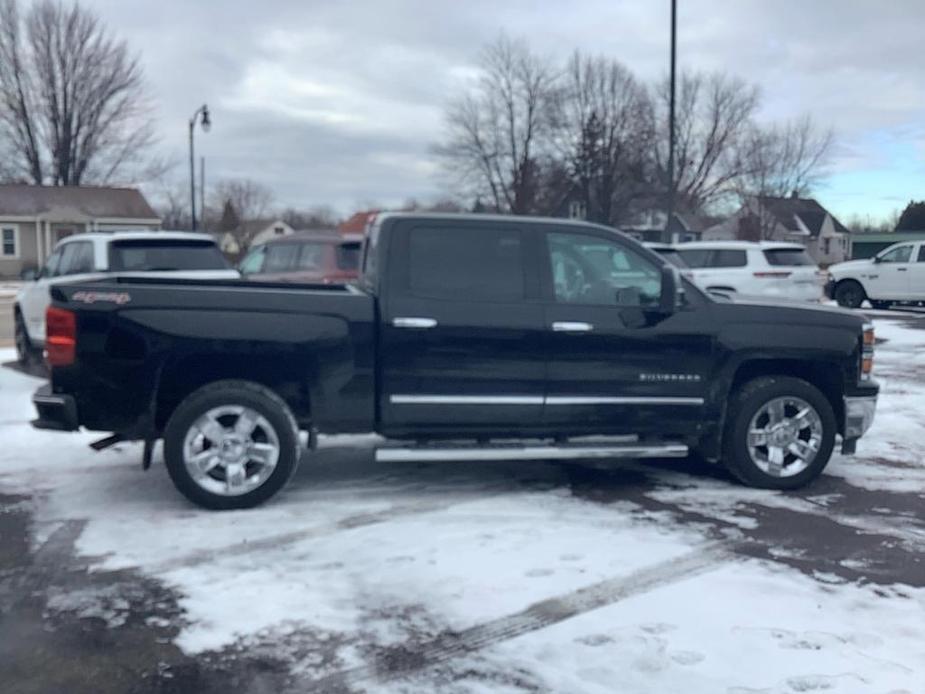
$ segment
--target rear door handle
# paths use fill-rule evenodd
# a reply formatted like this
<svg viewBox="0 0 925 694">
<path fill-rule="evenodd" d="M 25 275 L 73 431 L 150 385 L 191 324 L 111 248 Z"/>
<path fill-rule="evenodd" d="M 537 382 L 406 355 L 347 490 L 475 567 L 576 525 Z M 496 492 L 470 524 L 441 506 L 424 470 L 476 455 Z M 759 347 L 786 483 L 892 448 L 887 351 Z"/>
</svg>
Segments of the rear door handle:
<svg viewBox="0 0 925 694">
<path fill-rule="evenodd" d="M 593 330 L 593 325 L 587 322 L 573 321 L 557 321 L 552 323 L 552 330 L 556 332 L 565 332 L 576 333 L 589 332 Z"/>
<path fill-rule="evenodd" d="M 434 318 L 418 317 L 395 317 L 392 322 L 393 326 L 399 328 L 424 329 L 432 328 L 437 326 L 437 322 Z"/>
<path fill-rule="evenodd" d="M 903 267 L 897 268 L 897 271 L 900 272 L 906 272 L 907 270 L 907 268 Z"/>
</svg>

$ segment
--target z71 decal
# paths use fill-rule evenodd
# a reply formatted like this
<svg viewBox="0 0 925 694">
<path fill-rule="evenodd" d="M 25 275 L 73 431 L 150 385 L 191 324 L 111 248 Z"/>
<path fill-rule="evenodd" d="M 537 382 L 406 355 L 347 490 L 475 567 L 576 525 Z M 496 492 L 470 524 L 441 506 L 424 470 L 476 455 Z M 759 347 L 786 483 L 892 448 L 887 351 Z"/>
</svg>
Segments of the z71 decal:
<svg viewBox="0 0 925 694">
<path fill-rule="evenodd" d="M 106 292 L 78 291 L 71 297 L 73 301 L 77 301 L 87 304 L 93 304 L 97 302 L 103 302 L 114 303 L 118 305 L 122 305 L 130 302 L 131 298 L 130 294 L 126 292 Z"/>
</svg>

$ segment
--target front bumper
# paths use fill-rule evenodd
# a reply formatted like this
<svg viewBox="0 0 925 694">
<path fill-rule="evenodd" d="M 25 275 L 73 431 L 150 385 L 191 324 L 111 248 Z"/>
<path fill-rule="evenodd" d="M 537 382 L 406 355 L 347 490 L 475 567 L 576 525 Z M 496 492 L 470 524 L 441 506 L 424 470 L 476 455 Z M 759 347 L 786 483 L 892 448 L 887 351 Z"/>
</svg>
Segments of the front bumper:
<svg viewBox="0 0 925 694">
<path fill-rule="evenodd" d="M 845 396 L 844 401 L 844 408 L 845 416 L 842 453 L 853 453 L 856 440 L 865 434 L 872 424 L 874 419 L 877 399 L 876 395 L 868 396 Z"/>
<path fill-rule="evenodd" d="M 33 402 L 39 417 L 31 422 L 32 426 L 38 429 L 65 431 L 75 431 L 79 428 L 76 402 L 72 396 L 52 393 L 51 384 L 46 384 L 38 389 L 33 396 Z"/>
</svg>

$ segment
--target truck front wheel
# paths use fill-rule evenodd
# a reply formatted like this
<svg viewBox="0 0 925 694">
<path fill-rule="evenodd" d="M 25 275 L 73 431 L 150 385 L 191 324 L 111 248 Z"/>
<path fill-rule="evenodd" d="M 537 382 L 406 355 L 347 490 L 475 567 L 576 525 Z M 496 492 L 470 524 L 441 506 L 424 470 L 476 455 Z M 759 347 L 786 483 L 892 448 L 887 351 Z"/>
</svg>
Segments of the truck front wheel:
<svg viewBox="0 0 925 694">
<path fill-rule="evenodd" d="M 170 418 L 164 433 L 165 462 L 172 481 L 179 491 L 191 501 L 205 508 L 223 510 L 253 507 L 270 498 L 289 480 L 297 465 L 300 453 L 297 423 L 286 403 L 270 389 L 249 381 L 227 380 L 209 384 L 195 391 L 182 401 Z"/>
<path fill-rule="evenodd" d="M 723 460 L 728 470 L 740 481 L 750 486 L 771 489 L 793 489 L 805 485 L 820 474 L 830 459 L 833 450 L 837 425 L 833 409 L 827 398 L 813 385 L 800 379 L 789 377 L 761 377 L 744 384 L 731 398 L 728 409 L 729 415 L 723 443 Z"/>
<path fill-rule="evenodd" d="M 839 306 L 850 308 L 859 308 L 865 299 L 866 294 L 862 285 L 858 282 L 854 280 L 843 280 L 836 285 L 834 297 Z"/>
</svg>

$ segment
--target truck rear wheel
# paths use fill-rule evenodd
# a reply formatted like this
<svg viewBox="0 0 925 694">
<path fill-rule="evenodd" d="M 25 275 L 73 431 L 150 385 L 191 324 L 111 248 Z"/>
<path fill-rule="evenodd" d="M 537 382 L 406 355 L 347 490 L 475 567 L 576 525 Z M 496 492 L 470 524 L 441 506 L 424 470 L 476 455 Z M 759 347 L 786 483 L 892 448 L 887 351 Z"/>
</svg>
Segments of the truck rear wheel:
<svg viewBox="0 0 925 694">
<path fill-rule="evenodd" d="M 282 488 L 296 469 L 300 453 L 297 423 L 286 403 L 269 388 L 249 381 L 227 380 L 209 384 L 193 392 L 174 411 L 165 429 L 164 446 L 166 467 L 176 488 L 191 501 L 206 508 L 220 510 L 249 508 L 264 502 Z"/>
<path fill-rule="evenodd" d="M 14 314 L 14 337 L 18 363 L 24 367 L 28 367 L 34 362 L 39 361 L 41 357 L 41 351 L 35 348 L 32 343 L 27 331 L 24 319 L 18 307 Z"/>
<path fill-rule="evenodd" d="M 794 489 L 806 484 L 821 474 L 832 454 L 837 426 L 833 408 L 822 392 L 808 382 L 793 377 L 761 377 L 748 382 L 731 397 L 728 410 L 730 417 L 727 423 L 723 445 L 723 461 L 729 471 L 742 482 L 750 486 L 771 489 Z"/>
</svg>

